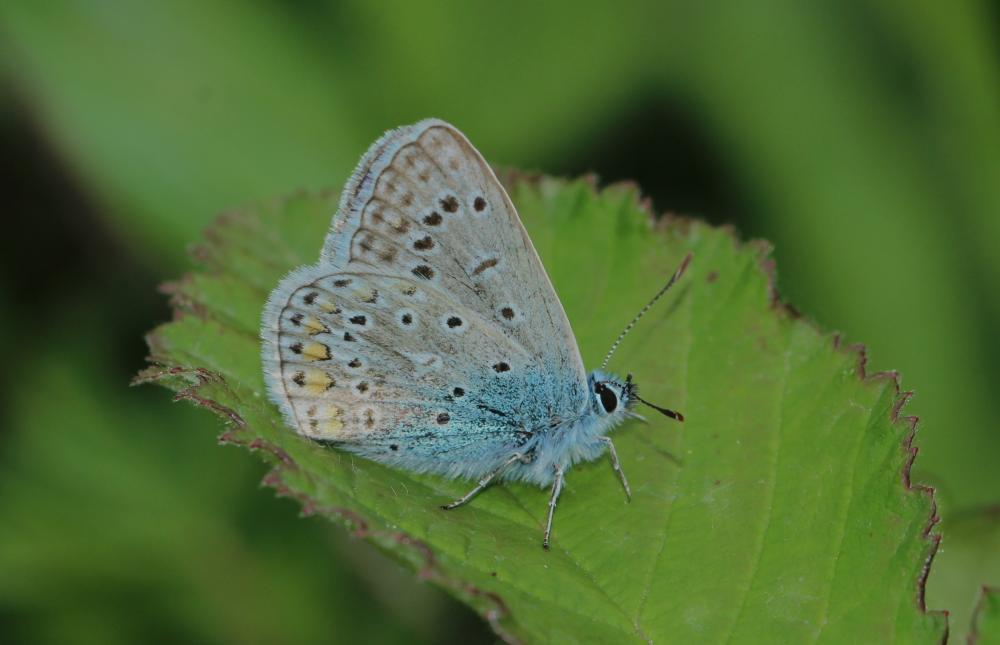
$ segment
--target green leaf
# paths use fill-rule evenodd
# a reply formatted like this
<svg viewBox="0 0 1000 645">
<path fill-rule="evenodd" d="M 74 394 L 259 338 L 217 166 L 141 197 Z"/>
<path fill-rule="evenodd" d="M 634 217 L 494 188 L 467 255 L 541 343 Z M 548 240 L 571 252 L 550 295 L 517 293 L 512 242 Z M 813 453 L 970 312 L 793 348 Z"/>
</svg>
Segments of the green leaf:
<svg viewBox="0 0 1000 645">
<path fill-rule="evenodd" d="M 607 460 L 577 466 L 569 473 L 556 518 L 553 549 L 546 553 L 539 545 L 548 492 L 524 485 L 494 486 L 461 510 L 445 513 L 437 506 L 467 491 L 472 484 L 395 470 L 302 440 L 285 427 L 264 393 L 258 354 L 258 316 L 268 292 L 289 268 L 315 261 L 336 197 L 299 195 L 280 203 L 230 214 L 213 227 L 195 254 L 203 270 L 169 287 L 178 316 L 148 337 L 155 364 L 139 380 L 164 382 L 183 398 L 218 412 L 230 427 L 221 438 L 257 449 L 274 467 L 265 482 L 302 503 L 305 513 L 322 513 L 379 546 L 481 611 L 501 636 L 542 641 L 816 641 L 941 642 L 947 629 L 945 616 L 923 609 L 923 582 L 936 547 L 934 502 L 929 490 L 909 486 L 914 420 L 899 413 L 909 395 L 899 392 L 895 374 L 864 375 L 864 353 L 799 318 L 778 302 L 766 244 L 738 242 L 731 231 L 680 218 L 653 223 L 634 187 L 619 185 L 598 192 L 586 181 L 510 177 L 508 187 L 568 313 L 588 368 L 594 368 L 619 330 L 691 250 L 695 257 L 681 284 L 638 325 L 610 366 L 634 374 L 649 399 L 685 412 L 684 426 L 659 417 L 617 429 L 614 439 L 635 494 L 628 504 Z"/>
<path fill-rule="evenodd" d="M 981 592 L 981 596 L 973 618 L 973 626 L 969 641 L 978 645 L 994 645 L 1000 643 L 1000 589 L 984 587 Z"/>
</svg>

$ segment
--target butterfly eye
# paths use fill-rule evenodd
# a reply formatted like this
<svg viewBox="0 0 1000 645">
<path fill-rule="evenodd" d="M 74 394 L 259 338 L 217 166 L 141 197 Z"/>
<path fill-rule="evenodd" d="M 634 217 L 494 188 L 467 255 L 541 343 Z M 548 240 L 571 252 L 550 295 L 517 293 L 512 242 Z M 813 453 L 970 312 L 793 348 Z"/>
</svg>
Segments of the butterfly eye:
<svg viewBox="0 0 1000 645">
<path fill-rule="evenodd" d="M 612 412 L 618 407 L 618 399 L 613 390 L 607 387 L 602 383 L 595 384 L 595 393 L 599 395 L 604 410 L 608 413 Z"/>
</svg>

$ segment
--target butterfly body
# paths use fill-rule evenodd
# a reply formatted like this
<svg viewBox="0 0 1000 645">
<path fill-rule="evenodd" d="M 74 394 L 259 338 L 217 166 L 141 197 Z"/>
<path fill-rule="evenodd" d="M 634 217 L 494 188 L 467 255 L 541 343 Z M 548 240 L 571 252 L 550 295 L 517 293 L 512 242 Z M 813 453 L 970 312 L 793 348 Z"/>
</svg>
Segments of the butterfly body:
<svg viewBox="0 0 1000 645">
<path fill-rule="evenodd" d="M 480 480 L 477 489 L 448 508 L 464 502 L 495 478 L 553 486 L 548 527 L 565 471 L 575 463 L 596 458 L 608 450 L 619 474 L 614 447 L 605 435 L 626 416 L 635 385 L 598 371 L 587 375 L 565 313 L 506 192 L 482 157 L 460 132 L 443 121 L 428 120 L 387 133 L 370 148 L 349 181 L 316 265 L 299 268 L 284 278 L 270 296 L 262 317 L 262 358 L 269 395 L 281 409 L 287 424 L 300 434 L 382 463 L 412 471 Z"/>
</svg>

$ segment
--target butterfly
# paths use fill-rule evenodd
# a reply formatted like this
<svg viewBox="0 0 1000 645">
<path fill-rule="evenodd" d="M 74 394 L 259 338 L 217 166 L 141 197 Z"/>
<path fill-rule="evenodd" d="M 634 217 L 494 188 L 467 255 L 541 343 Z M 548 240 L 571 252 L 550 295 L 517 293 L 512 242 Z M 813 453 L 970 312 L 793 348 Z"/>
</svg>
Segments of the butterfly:
<svg viewBox="0 0 1000 645">
<path fill-rule="evenodd" d="M 640 417 L 629 409 L 638 401 L 682 422 L 682 414 L 641 400 L 636 384 L 603 371 L 624 336 L 652 304 L 680 277 L 692 256 L 686 258 L 667 283 L 618 336 L 599 369 L 587 374 L 566 314 L 507 193 L 488 164 L 461 132 L 446 122 L 430 119 L 387 132 L 369 148 L 347 183 L 317 264 L 292 270 L 273 290 L 262 315 L 262 363 L 269 396 L 280 408 L 288 425 L 301 435 L 404 470 L 479 480 L 469 493 L 442 508 L 458 508 L 496 480 L 521 481 L 551 488 L 542 546 L 549 548 L 554 513 L 567 471 L 574 463 L 593 460 L 607 452 L 628 498 L 632 494 L 608 433 L 628 416 Z"/>
</svg>

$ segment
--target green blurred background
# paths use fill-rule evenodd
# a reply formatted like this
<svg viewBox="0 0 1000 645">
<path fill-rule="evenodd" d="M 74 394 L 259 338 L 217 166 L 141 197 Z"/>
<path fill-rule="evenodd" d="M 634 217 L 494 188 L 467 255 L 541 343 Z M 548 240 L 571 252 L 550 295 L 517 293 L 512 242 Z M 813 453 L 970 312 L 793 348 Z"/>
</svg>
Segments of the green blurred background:
<svg viewBox="0 0 1000 645">
<path fill-rule="evenodd" d="M 898 369 L 917 395 L 906 411 L 921 417 L 916 478 L 937 486 L 944 539 L 928 584 L 928 606 L 952 610 L 952 637 L 963 634 L 980 584 L 1000 584 L 1000 336 L 1000 9 L 989 0 L 792 1 L 599 3 L 221 2 L 6 2 L 0 4 L 0 121 L 6 230 L 1 237 L 0 352 L 0 626 L 8 642 L 321 643 L 341 640 L 442 642 L 493 639 L 474 614 L 322 520 L 298 520 L 295 504 L 258 489 L 263 467 L 245 453 L 214 446 L 219 423 L 207 414 L 170 403 L 166 391 L 125 387 L 144 360 L 143 332 L 170 316 L 157 284 L 186 270 L 186 248 L 219 211 L 301 189 L 339 188 L 367 145 L 387 128 L 435 115 L 459 125 L 493 163 L 559 174 L 596 171 L 605 182 L 636 179 L 658 209 L 693 213 L 775 242 L 783 296 L 823 326 L 869 346 L 870 369 Z"/>
</svg>

